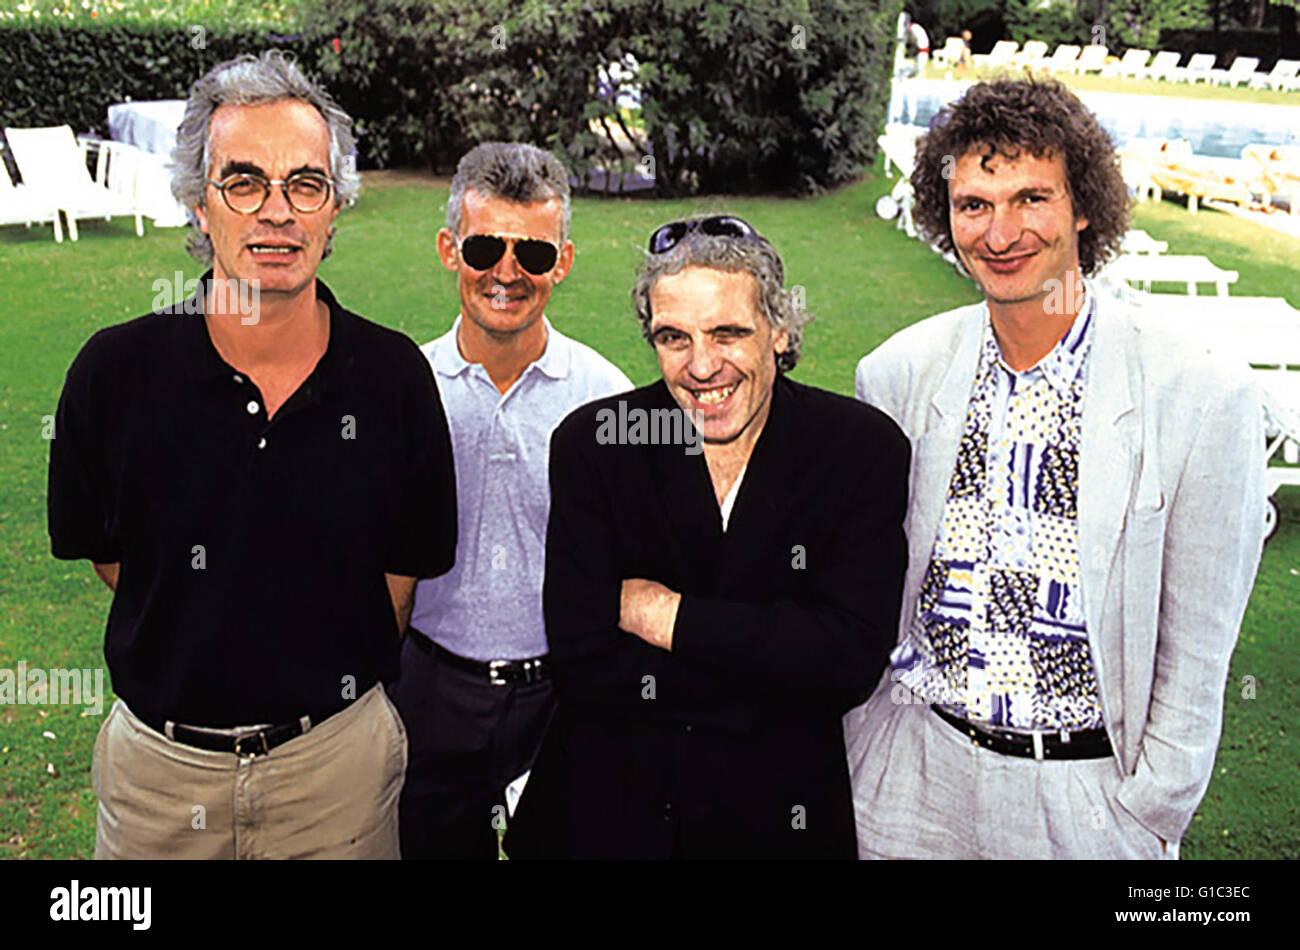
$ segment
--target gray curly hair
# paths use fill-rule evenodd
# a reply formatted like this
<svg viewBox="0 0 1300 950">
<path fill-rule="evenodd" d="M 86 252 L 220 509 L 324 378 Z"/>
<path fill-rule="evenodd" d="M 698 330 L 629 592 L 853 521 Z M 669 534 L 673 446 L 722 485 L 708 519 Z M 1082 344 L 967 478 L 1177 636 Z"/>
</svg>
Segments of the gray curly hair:
<svg viewBox="0 0 1300 950">
<path fill-rule="evenodd" d="M 651 330 L 652 316 L 650 298 L 655 283 L 662 277 L 678 273 L 689 267 L 701 267 L 724 271 L 749 273 L 757 281 L 760 310 L 774 332 L 784 329 L 789 336 L 786 351 L 775 355 L 778 372 L 787 372 L 795 367 L 800 355 L 804 327 L 813 319 L 813 315 L 798 305 L 794 293 L 784 288 L 784 264 L 772 244 L 756 232 L 750 237 L 742 238 L 725 235 L 712 236 L 695 229 L 690 232 L 674 247 L 662 254 L 647 253 L 631 293 L 634 306 L 644 338 L 653 345 Z"/>
<path fill-rule="evenodd" d="M 192 227 L 186 250 L 204 264 L 212 263 L 212 245 L 208 236 L 200 232 L 194 206 L 204 205 L 206 180 L 210 161 L 210 119 L 219 106 L 229 103 L 247 105 L 293 98 L 314 106 L 326 123 L 330 136 L 329 165 L 336 207 L 352 203 L 361 188 L 353 157 L 355 146 L 351 117 L 335 103 L 328 93 L 304 76 L 292 55 L 279 50 L 269 50 L 256 57 L 247 53 L 218 65 L 192 85 L 172 156 L 172 193 L 186 210 Z M 332 226 L 323 257 L 331 253 L 334 230 Z"/>
</svg>

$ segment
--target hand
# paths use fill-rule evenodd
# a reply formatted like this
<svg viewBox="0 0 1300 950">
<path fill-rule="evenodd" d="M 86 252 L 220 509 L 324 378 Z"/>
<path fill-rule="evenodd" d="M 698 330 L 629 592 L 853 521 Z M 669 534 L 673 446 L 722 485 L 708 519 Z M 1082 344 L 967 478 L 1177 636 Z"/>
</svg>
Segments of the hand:
<svg viewBox="0 0 1300 950">
<path fill-rule="evenodd" d="M 621 587 L 620 614 L 620 628 L 637 636 L 654 646 L 671 652 L 673 630 L 681 595 L 657 582 L 639 578 L 623 580 Z"/>
</svg>

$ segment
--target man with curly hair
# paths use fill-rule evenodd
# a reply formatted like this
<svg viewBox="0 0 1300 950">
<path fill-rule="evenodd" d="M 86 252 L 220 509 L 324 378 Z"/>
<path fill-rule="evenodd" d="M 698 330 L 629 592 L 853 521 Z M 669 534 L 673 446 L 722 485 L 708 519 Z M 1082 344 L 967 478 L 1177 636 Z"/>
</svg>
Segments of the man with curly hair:
<svg viewBox="0 0 1300 950">
<path fill-rule="evenodd" d="M 1260 556 L 1264 525 L 1263 440 L 1259 399 L 1244 369 L 1222 366 L 1087 280 L 1116 251 L 1126 227 L 1128 198 L 1112 144 L 1091 113 L 1058 82 L 1006 81 L 976 85 L 939 115 L 917 147 L 914 218 L 927 241 L 955 256 L 983 294 L 983 302 L 928 318 L 897 334 L 858 363 L 856 396 L 893 416 L 916 446 L 907 525 L 910 559 L 892 667 L 868 702 L 845 717 L 861 858 L 1172 858 L 1209 782 L 1220 731 L 1228 665 Z"/>
<path fill-rule="evenodd" d="M 633 295 L 642 330 L 657 355 L 663 379 L 626 394 L 595 401 L 569 415 L 553 433 L 543 606 L 558 707 L 504 842 L 509 857 L 671 858 L 855 857 L 854 821 L 840 717 L 864 699 L 885 665 L 896 625 L 905 559 L 903 526 L 910 447 L 896 425 L 877 409 L 790 380 L 807 317 L 783 286 L 783 263 L 770 243 L 739 217 L 717 215 L 669 223 L 655 231 Z"/>
</svg>

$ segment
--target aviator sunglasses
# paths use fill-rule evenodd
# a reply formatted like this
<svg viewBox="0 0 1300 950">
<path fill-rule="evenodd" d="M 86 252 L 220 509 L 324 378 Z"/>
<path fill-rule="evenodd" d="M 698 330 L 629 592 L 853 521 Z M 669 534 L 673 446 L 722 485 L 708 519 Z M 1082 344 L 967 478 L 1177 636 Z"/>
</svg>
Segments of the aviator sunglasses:
<svg viewBox="0 0 1300 950">
<path fill-rule="evenodd" d="M 475 270 L 489 270 L 501 260 L 506 250 L 507 240 L 513 241 L 515 259 L 524 270 L 537 277 L 548 272 L 555 266 L 559 251 L 555 245 L 539 239 L 508 239 L 493 235 L 475 234 L 464 238 L 459 245 L 460 254 L 465 263 Z"/>
<path fill-rule="evenodd" d="M 757 231 L 747 222 L 737 217 L 728 215 L 716 215 L 710 217 L 682 220 L 663 225 L 652 233 L 649 240 L 649 251 L 653 254 L 663 254 L 673 249 L 690 233 L 697 231 L 709 236 L 724 236 L 747 240 L 760 240 Z"/>
</svg>

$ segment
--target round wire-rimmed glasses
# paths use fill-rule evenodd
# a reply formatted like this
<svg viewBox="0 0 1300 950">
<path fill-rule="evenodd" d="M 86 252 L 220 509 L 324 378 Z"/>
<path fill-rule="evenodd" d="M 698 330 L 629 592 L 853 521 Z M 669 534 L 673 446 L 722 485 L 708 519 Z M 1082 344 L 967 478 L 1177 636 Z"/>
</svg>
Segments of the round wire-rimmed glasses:
<svg viewBox="0 0 1300 950">
<path fill-rule="evenodd" d="M 333 183 L 327 176 L 313 172 L 299 172 L 284 180 L 269 180 L 263 176 L 249 173 L 238 173 L 219 181 L 210 178 L 205 180 L 220 191 L 227 206 L 236 213 L 253 214 L 260 210 L 269 196 L 271 186 L 275 185 L 280 187 L 289 205 L 297 212 L 307 214 L 318 211 L 329 201 Z"/>
</svg>

